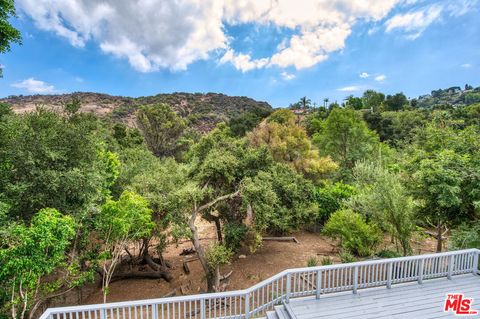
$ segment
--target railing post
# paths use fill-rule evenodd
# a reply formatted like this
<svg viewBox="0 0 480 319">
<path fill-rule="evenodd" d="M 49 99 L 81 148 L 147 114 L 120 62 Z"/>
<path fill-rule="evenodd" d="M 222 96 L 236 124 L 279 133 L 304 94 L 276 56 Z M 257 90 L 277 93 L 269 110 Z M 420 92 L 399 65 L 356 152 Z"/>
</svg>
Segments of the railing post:
<svg viewBox="0 0 480 319">
<path fill-rule="evenodd" d="M 158 314 L 157 309 L 158 311 L 158 306 L 159 305 L 155 304 L 150 305 L 152 306 L 152 319 L 156 319 L 158 318 Z"/>
<path fill-rule="evenodd" d="M 200 302 L 200 317 L 201 319 L 205 319 L 206 314 L 205 303 L 205 299 L 201 299 Z"/>
<path fill-rule="evenodd" d="M 473 259 L 473 267 L 472 272 L 475 276 L 475 274 L 480 274 L 479 269 L 479 262 L 480 250 L 476 249 L 478 250 L 474 253 Z"/>
<path fill-rule="evenodd" d="M 317 270 L 316 285 L 316 299 L 320 299 L 321 289 L 322 282 L 321 280 L 322 272 L 321 270 Z"/>
<path fill-rule="evenodd" d="M 418 273 L 418 283 L 421 284 L 423 283 L 423 278 L 424 264 L 425 260 L 423 257 L 420 261 L 420 265 Z"/>
<path fill-rule="evenodd" d="M 100 309 L 100 319 L 106 319 L 106 310 L 107 309 L 104 308 Z"/>
<path fill-rule="evenodd" d="M 249 299 L 250 295 L 248 292 L 245 295 L 245 319 L 249 319 L 250 315 L 250 303 L 249 305 L 250 297 Z"/>
<path fill-rule="evenodd" d="M 358 266 L 355 266 L 354 269 L 353 287 L 353 293 L 356 294 L 357 294 L 358 284 Z"/>
<path fill-rule="evenodd" d="M 393 262 L 389 262 L 387 272 L 387 288 L 390 289 L 392 284 L 392 278 L 393 266 Z"/>
<path fill-rule="evenodd" d="M 448 259 L 448 270 L 447 277 L 450 281 L 452 278 L 453 269 L 454 263 L 454 255 L 450 255 Z"/>
<path fill-rule="evenodd" d="M 291 273 L 287 273 L 286 291 L 286 303 L 290 303 L 289 302 L 291 291 Z"/>
</svg>

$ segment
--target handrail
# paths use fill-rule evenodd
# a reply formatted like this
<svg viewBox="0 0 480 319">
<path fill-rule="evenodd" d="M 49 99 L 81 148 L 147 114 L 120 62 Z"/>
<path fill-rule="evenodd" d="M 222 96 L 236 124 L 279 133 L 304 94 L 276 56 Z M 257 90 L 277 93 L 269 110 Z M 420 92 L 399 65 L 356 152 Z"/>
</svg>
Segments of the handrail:
<svg viewBox="0 0 480 319">
<path fill-rule="evenodd" d="M 197 318 L 201 319 L 214 318 L 247 318 L 263 314 L 277 304 L 289 301 L 290 297 L 311 296 L 315 295 L 318 299 L 323 294 L 327 293 L 352 290 L 354 294 L 359 289 L 382 286 L 390 288 L 392 284 L 403 282 L 416 281 L 422 283 L 424 279 L 443 277 L 450 278 L 455 275 L 469 273 L 477 274 L 479 261 L 480 249 L 468 249 L 458 251 L 385 259 L 372 260 L 343 264 L 287 269 L 246 289 L 225 292 L 111 303 L 67 307 L 49 308 L 41 315 L 40 319 L 67 319 L 67 313 L 70 319 L 124 319 Z"/>
</svg>

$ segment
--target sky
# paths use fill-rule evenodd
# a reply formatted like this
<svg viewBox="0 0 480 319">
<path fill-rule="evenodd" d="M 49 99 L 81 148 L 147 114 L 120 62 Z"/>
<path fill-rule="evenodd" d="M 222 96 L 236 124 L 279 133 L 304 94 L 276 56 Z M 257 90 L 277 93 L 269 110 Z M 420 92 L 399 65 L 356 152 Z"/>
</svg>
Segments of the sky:
<svg viewBox="0 0 480 319">
<path fill-rule="evenodd" d="M 402 91 L 409 97 L 416 97 L 435 89 L 468 84 L 480 87 L 480 0 L 157 0 L 15 0 L 18 16 L 10 21 L 22 33 L 23 45 L 13 45 L 11 51 L 0 56 L 4 76 L 0 81 L 0 97 L 23 94 L 59 94 L 80 91 L 96 92 L 133 97 L 175 92 L 213 92 L 250 97 L 268 102 L 275 107 L 287 106 L 304 96 L 321 105 L 325 98 L 340 102 L 348 95 L 360 96 L 367 88 L 390 94 Z"/>
</svg>

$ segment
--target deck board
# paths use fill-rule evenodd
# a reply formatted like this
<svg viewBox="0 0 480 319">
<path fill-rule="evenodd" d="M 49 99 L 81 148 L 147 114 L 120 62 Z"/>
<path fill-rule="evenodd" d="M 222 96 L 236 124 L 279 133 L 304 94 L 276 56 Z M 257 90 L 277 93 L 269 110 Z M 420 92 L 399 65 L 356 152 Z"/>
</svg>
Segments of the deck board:
<svg viewBox="0 0 480 319">
<path fill-rule="evenodd" d="M 290 303 L 291 308 L 298 319 L 347 318 L 365 319 L 370 318 L 406 318 L 410 319 L 433 318 L 454 318 L 453 313 L 443 313 L 443 307 L 445 299 L 447 293 L 463 293 L 470 298 L 474 298 L 473 309 L 480 311 L 480 276 L 468 274 L 455 276 L 450 280 L 444 278 L 425 280 L 421 286 L 415 282 L 393 285 L 390 290 L 384 287 L 360 289 L 356 295 L 349 292 L 335 293 L 323 295 L 317 300 L 312 298 L 292 299 Z M 468 316 L 472 318 L 480 318 L 480 316 Z"/>
</svg>

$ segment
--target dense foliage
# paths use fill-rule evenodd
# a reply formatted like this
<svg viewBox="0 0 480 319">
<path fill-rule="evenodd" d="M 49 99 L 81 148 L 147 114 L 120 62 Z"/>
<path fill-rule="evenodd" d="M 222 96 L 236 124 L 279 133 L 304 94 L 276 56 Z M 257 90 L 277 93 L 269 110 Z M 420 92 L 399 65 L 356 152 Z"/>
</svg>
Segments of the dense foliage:
<svg viewBox="0 0 480 319">
<path fill-rule="evenodd" d="M 90 280 L 101 282 L 106 299 L 112 280 L 137 276 L 171 279 L 169 263 L 163 256 L 166 248 L 180 240 L 190 240 L 205 274 L 207 291 L 225 290 L 222 271 L 236 253 L 255 253 L 262 244 L 262 237 L 282 235 L 305 229 L 320 232 L 339 244 L 339 258 L 345 262 L 376 255 L 387 257 L 411 254 L 420 235 L 435 237 L 438 252 L 448 246 L 452 248 L 478 247 L 480 204 L 480 104 L 475 104 L 477 90 L 469 86 L 462 90 L 456 88 L 431 92 L 431 96 L 408 101 L 402 93 L 387 95 L 369 90 L 359 97 L 349 96 L 342 105 L 324 100 L 321 107 L 305 97 L 287 109 L 271 111 L 269 107 L 245 98 L 228 99 L 222 95 L 185 94 L 163 95 L 128 100 L 118 97 L 116 102 L 127 104 L 126 111 L 139 129 L 115 121 L 115 116 L 103 117 L 82 113 L 82 98 L 66 101 L 61 113 L 40 107 L 30 113 L 16 114 L 5 104 L 0 104 L 0 287 L 1 314 L 18 318 L 31 317 L 52 299 Z M 226 102 L 229 116 L 216 116 L 211 127 L 198 129 L 199 118 L 218 110 L 219 105 Z M 200 219 L 214 226 L 216 238 L 209 242 L 201 239 L 198 227 Z M 317 264 L 317 259 L 310 259 L 309 265 Z M 321 263 L 331 263 L 326 257 Z"/>
</svg>

